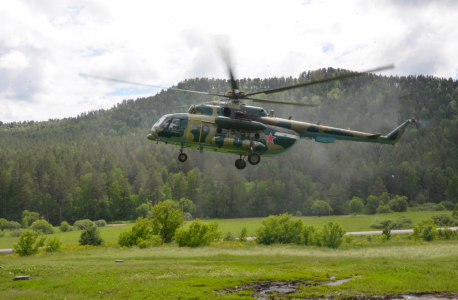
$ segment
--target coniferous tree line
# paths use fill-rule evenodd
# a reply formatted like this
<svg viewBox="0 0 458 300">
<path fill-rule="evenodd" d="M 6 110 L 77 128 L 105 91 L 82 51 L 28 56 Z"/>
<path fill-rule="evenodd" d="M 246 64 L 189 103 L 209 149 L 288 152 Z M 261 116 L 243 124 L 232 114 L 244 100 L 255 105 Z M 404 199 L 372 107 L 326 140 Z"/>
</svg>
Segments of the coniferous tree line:
<svg viewBox="0 0 458 300">
<path fill-rule="evenodd" d="M 392 199 L 397 195 L 406 197 L 410 206 L 426 203 L 458 203 L 458 81 L 428 76 L 388 77 L 369 74 L 362 76 L 285 92 L 262 97 L 274 99 L 323 104 L 317 108 L 301 108 L 271 105 L 262 105 L 267 110 L 274 109 L 277 116 L 315 123 L 319 121 L 330 126 L 375 133 L 388 133 L 409 117 L 419 118 L 418 126 L 411 126 L 396 146 L 382 146 L 381 156 L 374 150 L 372 144 L 337 141 L 333 144 L 322 144 L 303 139 L 290 151 L 278 157 L 263 158 L 260 164 L 240 171 L 233 166 L 236 156 L 206 151 L 200 155 L 197 150 L 186 150 L 189 160 L 185 163 L 177 163 L 178 147 L 150 142 L 146 137 L 152 125 L 164 114 L 187 110 L 171 108 L 208 101 L 213 99 L 175 91 L 163 91 L 152 97 L 124 101 L 110 109 L 82 113 L 74 118 L 55 119 L 44 122 L 29 121 L 5 123 L 0 124 L 0 217 L 20 222 L 22 210 L 36 211 L 54 225 L 64 221 L 73 222 L 80 219 L 104 219 L 108 221 L 133 219 L 144 213 L 145 208 L 164 200 L 173 200 L 176 205 L 198 217 L 207 216 L 214 218 L 263 217 L 273 214 L 302 212 L 305 216 L 313 214 L 312 205 L 321 200 L 330 205 L 333 215 L 350 213 L 350 200 L 359 197 L 366 206 L 369 196 L 381 197 L 385 191 Z M 246 92 L 278 87 L 341 74 L 348 71 L 329 68 L 303 73 L 297 78 L 241 79 L 238 84 Z M 179 88 L 224 94 L 229 88 L 227 80 L 196 78 L 178 83 Z"/>
</svg>

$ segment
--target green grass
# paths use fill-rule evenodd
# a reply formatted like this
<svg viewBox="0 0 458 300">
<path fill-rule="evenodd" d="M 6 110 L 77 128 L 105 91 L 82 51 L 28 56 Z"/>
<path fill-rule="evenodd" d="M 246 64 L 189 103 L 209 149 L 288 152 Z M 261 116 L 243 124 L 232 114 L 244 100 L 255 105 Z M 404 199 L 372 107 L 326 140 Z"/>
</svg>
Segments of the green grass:
<svg viewBox="0 0 458 300">
<path fill-rule="evenodd" d="M 375 215 L 345 216 L 317 217 L 301 217 L 304 224 L 313 225 L 319 229 L 325 223 L 331 221 L 339 223 L 346 231 L 360 231 L 377 230 L 368 227 L 377 217 L 381 220 L 386 219 L 393 219 L 402 215 L 411 218 L 415 224 L 421 220 L 431 218 L 432 216 L 445 213 L 451 215 L 450 211 L 437 212 L 433 211 L 424 211 L 422 212 L 410 212 Z M 253 236 L 257 228 L 261 227 L 261 222 L 263 218 L 246 218 L 242 219 L 219 219 L 219 228 L 225 233 L 230 232 L 236 237 L 240 232 L 241 228 L 245 226 L 248 232 L 248 236 Z M 117 241 L 118 236 L 121 232 L 126 231 L 131 228 L 133 223 L 122 226 L 109 226 L 100 228 L 103 239 L 108 242 L 112 242 Z M 77 243 L 81 235 L 81 231 L 75 231 L 64 233 L 59 232 L 58 227 L 55 227 L 55 234 L 47 236 L 51 238 L 55 235 L 65 244 L 72 243 Z M 7 231 L 5 237 L 0 238 L 0 248 L 12 248 L 13 243 L 17 243 L 18 239 L 9 237 Z M 203 220 L 204 223 L 211 222 L 215 220 Z"/>
<path fill-rule="evenodd" d="M 221 242 L 211 246 L 199 248 L 181 248 L 171 245 L 149 249 L 111 249 L 104 247 L 88 250 L 78 250 L 79 245 L 64 252 L 50 254 L 42 253 L 29 257 L 0 256 L 0 299 L 170 299 L 253 299 L 246 295 L 252 295 L 253 291 L 243 291 L 233 294 L 222 295 L 214 292 L 259 281 L 272 280 L 298 280 L 316 283 L 328 281 L 327 274 L 341 278 L 359 276 L 354 280 L 338 286 L 301 286 L 297 296 L 313 296 L 326 298 L 331 296 L 346 297 L 357 295 L 379 295 L 458 290 L 458 241 L 438 241 L 421 245 L 399 246 L 402 240 L 384 243 L 382 247 L 364 247 L 360 249 L 334 249 L 286 245 L 258 246 L 253 243 Z M 31 280 L 12 282 L 13 277 L 19 275 L 31 275 Z M 118 259 L 123 259 L 125 263 L 114 263 Z"/>
</svg>

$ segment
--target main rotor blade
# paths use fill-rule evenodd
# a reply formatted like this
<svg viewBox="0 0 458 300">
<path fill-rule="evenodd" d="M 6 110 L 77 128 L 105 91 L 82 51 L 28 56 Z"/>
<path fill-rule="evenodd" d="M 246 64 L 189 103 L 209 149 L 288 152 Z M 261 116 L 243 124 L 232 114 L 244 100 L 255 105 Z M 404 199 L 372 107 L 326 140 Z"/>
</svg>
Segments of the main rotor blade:
<svg viewBox="0 0 458 300">
<path fill-rule="evenodd" d="M 389 69 L 394 68 L 394 65 L 387 65 L 389 66 L 385 66 L 378 68 L 361 72 L 353 72 L 349 74 L 339 76 L 335 77 L 326 78 L 304 83 L 288 86 L 279 88 L 271 89 L 263 91 L 251 93 L 248 93 L 247 96 L 249 96 L 259 94 L 267 94 L 279 92 L 297 88 L 315 84 L 327 82 L 346 78 L 355 76 L 359 76 L 369 72 L 374 72 Z"/>
<path fill-rule="evenodd" d="M 274 100 L 261 99 L 257 98 L 246 97 L 242 99 L 246 100 L 247 99 L 256 102 L 260 102 L 278 104 L 293 105 L 297 106 L 316 107 L 321 105 L 319 104 L 315 104 L 301 103 L 284 101 Z"/>
<path fill-rule="evenodd" d="M 231 55 L 230 50 L 229 41 L 227 36 L 215 36 L 215 41 L 219 49 L 221 57 L 226 66 L 228 73 L 229 73 L 231 86 L 233 92 L 238 89 L 238 85 L 237 85 L 233 71 L 231 60 Z"/>
<path fill-rule="evenodd" d="M 122 83 L 141 86 L 157 88 L 169 90 L 173 90 L 187 92 L 199 94 L 210 95 L 217 96 L 221 96 L 225 97 L 225 95 L 216 94 L 204 92 L 203 92 L 181 89 L 169 87 L 165 87 L 153 85 L 134 82 L 105 77 L 92 75 L 81 73 L 80 72 L 80 76 L 81 76 L 94 79 L 107 81 L 111 82 Z"/>
</svg>

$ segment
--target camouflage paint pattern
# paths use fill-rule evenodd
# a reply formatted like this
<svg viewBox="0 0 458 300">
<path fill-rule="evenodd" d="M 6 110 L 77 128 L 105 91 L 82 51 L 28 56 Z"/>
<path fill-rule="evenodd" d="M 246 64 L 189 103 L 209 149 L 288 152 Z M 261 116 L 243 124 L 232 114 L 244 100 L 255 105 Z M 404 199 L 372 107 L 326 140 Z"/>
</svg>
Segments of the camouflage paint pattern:
<svg viewBox="0 0 458 300">
<path fill-rule="evenodd" d="M 263 156 L 273 156 L 281 154 L 292 148 L 299 138 L 315 139 L 316 142 L 327 143 L 332 143 L 336 140 L 341 140 L 387 144 L 395 144 L 405 132 L 408 125 L 417 121 L 413 118 L 406 121 L 386 136 L 349 130 L 290 120 L 269 116 L 263 108 L 233 103 L 215 101 L 209 104 L 194 105 L 189 108 L 188 113 L 171 114 L 163 116 L 153 127 L 148 139 L 182 146 L 184 148 L 188 147 L 243 155 L 247 155 L 253 151 Z"/>
</svg>

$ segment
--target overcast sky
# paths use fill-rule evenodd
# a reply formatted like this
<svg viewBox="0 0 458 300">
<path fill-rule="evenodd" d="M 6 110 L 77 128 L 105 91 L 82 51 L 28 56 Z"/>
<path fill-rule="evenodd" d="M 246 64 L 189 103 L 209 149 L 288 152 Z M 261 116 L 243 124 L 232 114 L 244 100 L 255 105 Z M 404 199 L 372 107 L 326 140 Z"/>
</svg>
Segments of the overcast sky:
<svg viewBox="0 0 458 300">
<path fill-rule="evenodd" d="M 311 0 L 287 1 L 134 1 L 80 1 L 64 0 L 14 1 L 4 2 L 0 8 L 0 121 L 47 120 L 51 118 L 73 117 L 82 112 L 101 108 L 108 109 L 121 100 L 153 95 L 157 90 L 91 80 L 78 75 L 84 73 L 162 86 L 171 86 L 187 78 L 204 77 L 226 78 L 226 72 L 210 37 L 217 35 L 227 35 L 231 41 L 233 62 L 237 78 L 250 77 L 297 76 L 300 72 L 325 67 L 365 70 L 392 63 L 397 67 L 381 74 L 411 75 L 425 74 L 458 79 L 458 1 L 315 1 Z"/>
</svg>

